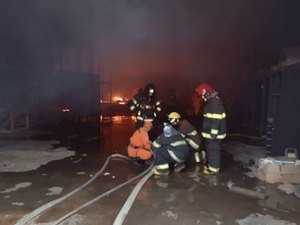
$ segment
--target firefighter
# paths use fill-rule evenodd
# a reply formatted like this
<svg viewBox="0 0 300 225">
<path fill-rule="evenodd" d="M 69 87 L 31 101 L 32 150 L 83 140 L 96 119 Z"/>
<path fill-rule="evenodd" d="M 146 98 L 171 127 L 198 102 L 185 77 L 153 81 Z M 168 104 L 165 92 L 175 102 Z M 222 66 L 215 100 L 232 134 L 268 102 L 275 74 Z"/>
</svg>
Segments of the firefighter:
<svg viewBox="0 0 300 225">
<path fill-rule="evenodd" d="M 204 102 L 203 110 L 203 114 L 202 129 L 201 135 L 204 141 L 204 147 L 206 151 L 208 163 L 204 166 L 203 171 L 204 174 L 219 174 L 221 162 L 221 144 L 222 140 L 226 137 L 226 115 L 224 107 L 222 101 L 218 95 L 218 92 L 213 89 L 209 84 L 203 83 L 195 89 L 196 93 L 201 97 Z"/>
<path fill-rule="evenodd" d="M 172 113 L 168 114 L 168 119 L 171 125 L 176 129 L 183 135 L 189 146 L 191 151 L 193 160 L 198 163 L 204 160 L 204 155 L 200 150 L 200 144 L 201 140 L 198 132 L 197 131 L 190 122 L 186 119 L 182 119 L 180 114 L 176 112 L 170 112 Z"/>
<path fill-rule="evenodd" d="M 152 128 L 153 127 L 152 123 L 152 119 L 145 119 L 144 122 L 143 126 L 137 129 L 131 137 L 130 142 L 127 149 L 128 155 L 130 157 L 137 161 L 142 163 L 143 161 L 150 160 L 152 157 L 152 153 L 150 147 L 152 143 L 149 139 L 149 137 L 148 133 Z"/>
<path fill-rule="evenodd" d="M 161 111 L 161 102 L 157 99 L 155 95 L 156 93 L 156 89 L 154 84 L 150 83 L 148 83 L 143 91 L 141 88 L 138 93 L 132 98 L 129 100 L 128 104 L 130 111 L 131 111 L 135 114 L 136 118 L 136 129 L 140 128 L 144 124 L 144 120 L 149 118 L 154 120 L 157 119 L 158 115 Z M 153 121 L 154 124 L 157 121 Z"/>
<path fill-rule="evenodd" d="M 174 172 L 178 172 L 182 171 L 185 167 L 185 162 L 189 157 L 189 148 L 187 143 L 185 139 L 179 131 L 178 131 L 168 123 L 164 123 L 163 131 L 152 144 L 151 146 L 154 156 L 154 162 L 155 166 L 153 171 L 155 175 L 168 175 L 170 171 L 169 170 L 169 164 L 174 164 Z"/>
</svg>

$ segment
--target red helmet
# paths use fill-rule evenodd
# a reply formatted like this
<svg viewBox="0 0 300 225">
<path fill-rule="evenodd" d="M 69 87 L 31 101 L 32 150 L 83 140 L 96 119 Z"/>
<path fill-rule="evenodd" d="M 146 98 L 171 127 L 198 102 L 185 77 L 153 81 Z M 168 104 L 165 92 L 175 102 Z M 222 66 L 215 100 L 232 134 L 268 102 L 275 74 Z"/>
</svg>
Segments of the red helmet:
<svg viewBox="0 0 300 225">
<path fill-rule="evenodd" d="M 202 95 L 209 94 L 209 95 L 215 91 L 210 85 L 206 83 L 202 83 L 202 84 L 198 86 L 195 90 L 198 94 L 198 95 Z"/>
</svg>

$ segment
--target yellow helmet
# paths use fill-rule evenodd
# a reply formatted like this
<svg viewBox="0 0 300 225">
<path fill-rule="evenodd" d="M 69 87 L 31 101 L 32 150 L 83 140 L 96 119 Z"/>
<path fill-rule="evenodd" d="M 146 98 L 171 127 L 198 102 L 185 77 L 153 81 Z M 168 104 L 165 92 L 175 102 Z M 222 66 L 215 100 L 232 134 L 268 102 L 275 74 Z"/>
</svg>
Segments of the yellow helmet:
<svg viewBox="0 0 300 225">
<path fill-rule="evenodd" d="M 181 117 L 179 113 L 175 112 L 170 112 L 172 113 L 168 114 L 168 118 L 171 119 L 180 119 Z"/>
<path fill-rule="evenodd" d="M 177 125 L 179 122 L 179 121 L 181 118 L 180 114 L 176 112 L 170 112 L 172 113 L 168 114 L 168 118 L 169 122 L 173 125 Z"/>
</svg>

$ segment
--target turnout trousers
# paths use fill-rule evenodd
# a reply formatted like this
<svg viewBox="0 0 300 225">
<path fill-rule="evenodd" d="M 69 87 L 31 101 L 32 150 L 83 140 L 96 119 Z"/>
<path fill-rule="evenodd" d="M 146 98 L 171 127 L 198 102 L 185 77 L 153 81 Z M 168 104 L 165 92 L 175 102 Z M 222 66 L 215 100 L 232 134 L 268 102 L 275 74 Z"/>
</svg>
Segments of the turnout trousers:
<svg viewBox="0 0 300 225">
<path fill-rule="evenodd" d="M 222 140 L 218 139 L 204 139 L 205 148 L 208 164 L 209 167 L 212 167 L 216 169 L 220 169 L 221 163 L 221 144 Z"/>
</svg>

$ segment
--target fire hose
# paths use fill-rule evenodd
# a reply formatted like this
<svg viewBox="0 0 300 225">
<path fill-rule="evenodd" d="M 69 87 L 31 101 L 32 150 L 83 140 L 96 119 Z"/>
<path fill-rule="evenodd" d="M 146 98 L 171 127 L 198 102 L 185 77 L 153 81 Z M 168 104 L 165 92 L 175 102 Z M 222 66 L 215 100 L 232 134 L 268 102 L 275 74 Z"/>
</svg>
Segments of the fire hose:
<svg viewBox="0 0 300 225">
<path fill-rule="evenodd" d="M 122 183 L 115 187 L 101 194 L 80 206 L 52 223 L 52 225 L 57 225 L 76 213 L 80 210 L 90 205 L 104 197 L 126 185 L 143 176 L 145 177 L 140 180 L 130 195 L 125 203 L 116 219 L 114 224 L 119 225 L 117 224 L 122 224 L 134 201 L 136 196 L 142 188 L 146 181 L 151 177 L 152 173 L 153 163 L 148 167 L 149 168 L 136 176 L 127 181 Z M 24 225 L 28 224 L 38 217 L 43 213 L 52 208 L 56 205 L 62 202 L 75 194 L 94 181 L 97 177 L 101 175 L 111 159 L 116 159 L 120 158 L 125 160 L 132 161 L 132 159 L 126 156 L 119 154 L 111 154 L 106 160 L 102 167 L 93 177 L 83 184 L 74 190 L 63 196 L 59 198 L 47 203 L 36 209 L 30 213 L 22 217 L 15 225 Z"/>
</svg>

